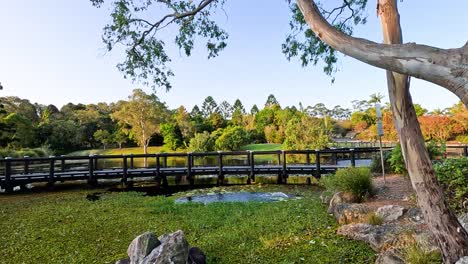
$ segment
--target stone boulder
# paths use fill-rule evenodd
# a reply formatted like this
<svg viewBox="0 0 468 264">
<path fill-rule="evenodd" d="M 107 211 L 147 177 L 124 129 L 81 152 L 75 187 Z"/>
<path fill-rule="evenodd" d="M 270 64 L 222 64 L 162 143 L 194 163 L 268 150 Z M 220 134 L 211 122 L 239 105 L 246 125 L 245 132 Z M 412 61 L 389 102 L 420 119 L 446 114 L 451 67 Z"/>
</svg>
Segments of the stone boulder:
<svg viewBox="0 0 468 264">
<path fill-rule="evenodd" d="M 141 263 L 146 256 L 155 248 L 159 246 L 162 243 L 158 239 L 154 234 L 150 232 L 146 232 L 136 237 L 131 243 L 128 248 L 127 253 L 129 257 L 130 263 L 134 264 L 135 263 Z"/>
<path fill-rule="evenodd" d="M 400 252 L 394 249 L 391 249 L 380 253 L 377 258 L 375 262 L 375 264 L 405 264 L 404 259 L 403 261 L 403 256 L 401 256 Z"/>
<path fill-rule="evenodd" d="M 359 223 L 357 224 L 350 224 L 339 227 L 337 233 L 345 236 L 352 239 L 361 241 L 365 242 L 374 250 L 378 252 L 386 245 L 390 244 L 398 233 L 400 232 L 400 226 L 393 224 L 374 225 L 368 224 Z"/>
<path fill-rule="evenodd" d="M 422 223 L 424 222 L 424 218 L 421 209 L 417 207 L 413 207 L 408 209 L 405 215 L 405 217 L 414 223 Z"/>
<path fill-rule="evenodd" d="M 332 214 L 334 210 L 335 207 L 341 204 L 346 203 L 353 203 L 357 201 L 357 199 L 352 193 L 346 192 L 338 192 L 334 194 L 330 200 L 329 205 L 328 213 Z"/>
<path fill-rule="evenodd" d="M 464 229 L 468 231 L 468 213 L 464 213 L 466 214 L 462 214 L 458 219 L 458 220 L 460 223 L 464 228 Z"/>
<path fill-rule="evenodd" d="M 461 258 L 454 264 L 468 264 L 468 256 L 466 256 Z"/>
<path fill-rule="evenodd" d="M 145 257 L 141 263 L 142 264 L 186 264 L 188 260 L 189 246 L 184 234 L 181 230 L 179 230 L 173 233 L 163 235 L 158 238 L 161 243 L 160 245 L 152 250 L 150 254 Z"/>
<path fill-rule="evenodd" d="M 182 230 L 179 230 L 173 233 L 163 235 L 158 238 L 153 234 L 149 232 L 137 236 L 131 243 L 128 248 L 127 253 L 129 258 L 117 261 L 116 264 L 195 264 L 206 264 L 206 257 L 202 251 L 198 248 L 194 247 L 189 250 L 189 245 Z"/>
<path fill-rule="evenodd" d="M 376 214 L 382 218 L 384 222 L 390 222 L 398 220 L 404 214 L 405 210 L 405 208 L 401 206 L 397 205 L 386 205 L 377 209 Z"/>
<path fill-rule="evenodd" d="M 189 251 L 189 259 L 188 264 L 206 264 L 206 257 L 204 253 L 198 248 L 196 247 L 192 247 Z"/>
<path fill-rule="evenodd" d="M 368 216 L 368 215 L 371 211 L 371 209 L 366 206 L 362 204 L 354 204 L 342 203 L 334 207 L 332 213 L 336 219 L 339 224 L 347 224 L 359 222 L 363 222 Z"/>
</svg>

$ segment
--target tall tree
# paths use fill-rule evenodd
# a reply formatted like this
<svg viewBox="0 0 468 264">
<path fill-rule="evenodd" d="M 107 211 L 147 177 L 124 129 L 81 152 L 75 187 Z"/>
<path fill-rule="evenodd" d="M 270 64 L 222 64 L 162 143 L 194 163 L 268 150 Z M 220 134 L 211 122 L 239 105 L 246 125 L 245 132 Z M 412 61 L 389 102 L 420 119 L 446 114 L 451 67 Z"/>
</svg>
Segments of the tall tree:
<svg viewBox="0 0 468 264">
<path fill-rule="evenodd" d="M 266 104 L 265 102 L 265 107 L 271 107 L 277 105 L 279 106 L 279 103 L 276 98 L 273 94 L 270 94 L 267 99 Z"/>
<path fill-rule="evenodd" d="M 236 99 L 233 105 L 233 110 L 236 111 L 236 110 L 240 111 L 241 114 L 245 114 L 246 112 L 244 107 L 242 103 L 239 99 Z"/>
<path fill-rule="evenodd" d="M 216 102 L 213 98 L 212 96 L 207 96 L 209 97 L 206 97 L 202 105 L 202 107 L 201 111 L 204 117 L 206 118 L 210 116 L 212 114 L 217 111 L 218 106 Z"/>
<path fill-rule="evenodd" d="M 232 106 L 226 101 L 223 101 L 218 107 L 218 111 L 221 115 L 223 118 L 227 120 L 231 118 L 234 110 Z"/>
<path fill-rule="evenodd" d="M 153 136 L 160 131 L 160 124 L 166 120 L 168 115 L 166 106 L 161 102 L 155 94 L 146 94 L 142 89 L 135 89 L 129 97 L 129 100 L 122 103 L 121 108 L 112 114 L 113 118 L 123 125 L 122 127 L 128 126 L 127 130 L 128 130 L 131 137 L 135 139 L 138 145 L 143 148 L 145 154 L 147 154 L 150 141 Z"/>
<path fill-rule="evenodd" d="M 256 115 L 259 111 L 259 109 L 256 104 L 254 104 L 251 109 L 250 112 L 252 115 Z"/>
</svg>

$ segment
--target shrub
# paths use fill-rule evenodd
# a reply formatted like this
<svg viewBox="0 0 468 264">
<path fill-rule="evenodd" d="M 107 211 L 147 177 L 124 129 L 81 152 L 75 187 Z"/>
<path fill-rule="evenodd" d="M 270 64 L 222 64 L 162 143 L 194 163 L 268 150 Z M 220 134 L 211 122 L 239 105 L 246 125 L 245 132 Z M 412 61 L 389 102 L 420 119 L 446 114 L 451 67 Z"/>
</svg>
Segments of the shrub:
<svg viewBox="0 0 468 264">
<path fill-rule="evenodd" d="M 406 174 L 407 172 L 400 144 L 396 144 L 395 148 L 392 151 L 390 155 L 389 161 L 391 170 L 396 173 L 401 174 Z"/>
<path fill-rule="evenodd" d="M 406 247 L 403 253 L 405 263 L 412 264 L 438 264 L 442 262 L 441 260 L 442 260 L 440 252 L 436 251 L 429 251 L 425 250 L 420 246 L 416 243 L 414 243 L 414 244 L 408 247 Z"/>
<path fill-rule="evenodd" d="M 34 157 L 44 157 L 52 155 L 52 153 L 48 148 L 44 147 L 40 148 L 35 148 L 33 149 L 25 148 L 18 150 L 10 149 L 8 148 L 0 149 L 0 158 L 10 157 L 15 158 L 20 158 L 25 156 Z"/>
<path fill-rule="evenodd" d="M 370 167 L 371 171 L 371 172 L 378 173 L 382 173 L 382 169 L 380 153 L 377 153 L 379 154 L 373 155 Z M 391 165 L 389 161 L 391 154 L 391 152 L 389 151 L 384 151 L 384 165 L 385 171 L 386 173 L 390 173 L 392 172 Z"/>
<path fill-rule="evenodd" d="M 189 146 L 189 151 L 196 152 L 204 152 L 213 151 L 214 149 L 214 141 L 210 134 L 210 133 L 206 132 L 201 133 L 197 133 L 190 141 Z"/>
<path fill-rule="evenodd" d="M 468 135 L 460 135 L 456 137 L 456 141 L 457 141 L 461 143 L 466 143 L 464 144 L 468 143 Z"/>
<path fill-rule="evenodd" d="M 457 210 L 463 209 L 468 201 L 468 157 L 461 158 L 447 159 L 440 162 L 435 163 L 434 166 L 438 180 L 444 187 L 445 192 L 448 197 L 451 207 Z"/>
<path fill-rule="evenodd" d="M 248 143 L 249 139 L 248 134 L 245 130 L 245 129 L 239 126 L 234 126 L 232 127 L 227 127 L 223 132 L 215 141 L 215 148 L 218 150 L 236 150 L 240 148 L 242 146 Z"/>
<path fill-rule="evenodd" d="M 431 140 L 426 143 L 426 147 L 428 151 L 431 160 L 432 160 L 443 157 L 445 152 L 446 152 L 446 145 L 444 141 L 436 140 Z"/>
<path fill-rule="evenodd" d="M 360 202 L 364 200 L 368 196 L 372 194 L 372 178 L 370 170 L 367 168 L 361 167 L 356 168 L 348 168 L 340 169 L 336 171 L 335 175 L 331 176 L 326 176 L 321 179 L 321 183 L 327 190 L 332 191 L 338 191 L 349 192 L 356 196 L 356 199 Z"/>
<path fill-rule="evenodd" d="M 367 223 L 373 225 L 380 225 L 384 222 L 382 217 L 378 215 L 374 212 L 372 213 L 370 213 L 367 217 Z"/>
</svg>

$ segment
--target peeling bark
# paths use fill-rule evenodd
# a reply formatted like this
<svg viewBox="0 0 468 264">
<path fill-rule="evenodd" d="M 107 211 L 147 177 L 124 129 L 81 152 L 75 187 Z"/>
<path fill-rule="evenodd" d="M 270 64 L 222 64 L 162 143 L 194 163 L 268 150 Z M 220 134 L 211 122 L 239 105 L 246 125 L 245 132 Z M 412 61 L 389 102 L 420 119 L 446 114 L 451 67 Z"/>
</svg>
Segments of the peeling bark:
<svg viewBox="0 0 468 264">
<path fill-rule="evenodd" d="M 298 6 L 303 14 L 306 21 L 310 27 L 320 39 L 335 49 L 347 55 L 371 65 L 384 69 L 399 73 L 408 75 L 437 84 L 447 89 L 456 95 L 468 107 L 468 43 L 461 48 L 449 49 L 445 49 L 412 43 L 404 44 L 380 44 L 364 39 L 352 37 L 342 33 L 329 24 L 322 16 L 313 0 L 297 0 Z"/>
</svg>

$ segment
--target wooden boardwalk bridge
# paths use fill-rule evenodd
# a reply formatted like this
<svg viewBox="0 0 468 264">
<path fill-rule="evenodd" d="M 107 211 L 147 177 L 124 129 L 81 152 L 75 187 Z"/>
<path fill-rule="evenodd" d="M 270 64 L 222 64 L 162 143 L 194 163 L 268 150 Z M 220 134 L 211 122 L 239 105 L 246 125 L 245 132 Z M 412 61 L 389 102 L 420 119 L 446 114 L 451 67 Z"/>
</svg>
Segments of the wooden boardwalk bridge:
<svg viewBox="0 0 468 264">
<path fill-rule="evenodd" d="M 0 160 L 0 187 L 7 192 L 12 192 L 15 186 L 23 187 L 28 184 L 39 183 L 45 183 L 51 186 L 56 182 L 75 181 L 86 181 L 90 184 L 96 184 L 101 180 L 119 180 L 123 183 L 128 183 L 139 178 L 151 178 L 164 186 L 168 186 L 168 176 L 177 178 L 186 177 L 190 185 L 195 185 L 195 177 L 209 175 L 217 177 L 217 185 L 223 185 L 227 177 L 247 175 L 247 184 L 255 181 L 256 175 L 276 175 L 278 184 L 287 183 L 288 175 L 305 175 L 320 178 L 322 174 L 332 173 L 341 168 L 352 166 L 369 166 L 372 156 L 379 152 L 379 148 L 341 148 L 339 149 L 276 151 L 245 151 L 223 152 L 189 153 L 159 153 L 155 154 L 67 156 L 40 158 L 6 158 Z M 468 146 L 462 146 L 463 155 L 468 156 Z"/>
</svg>

